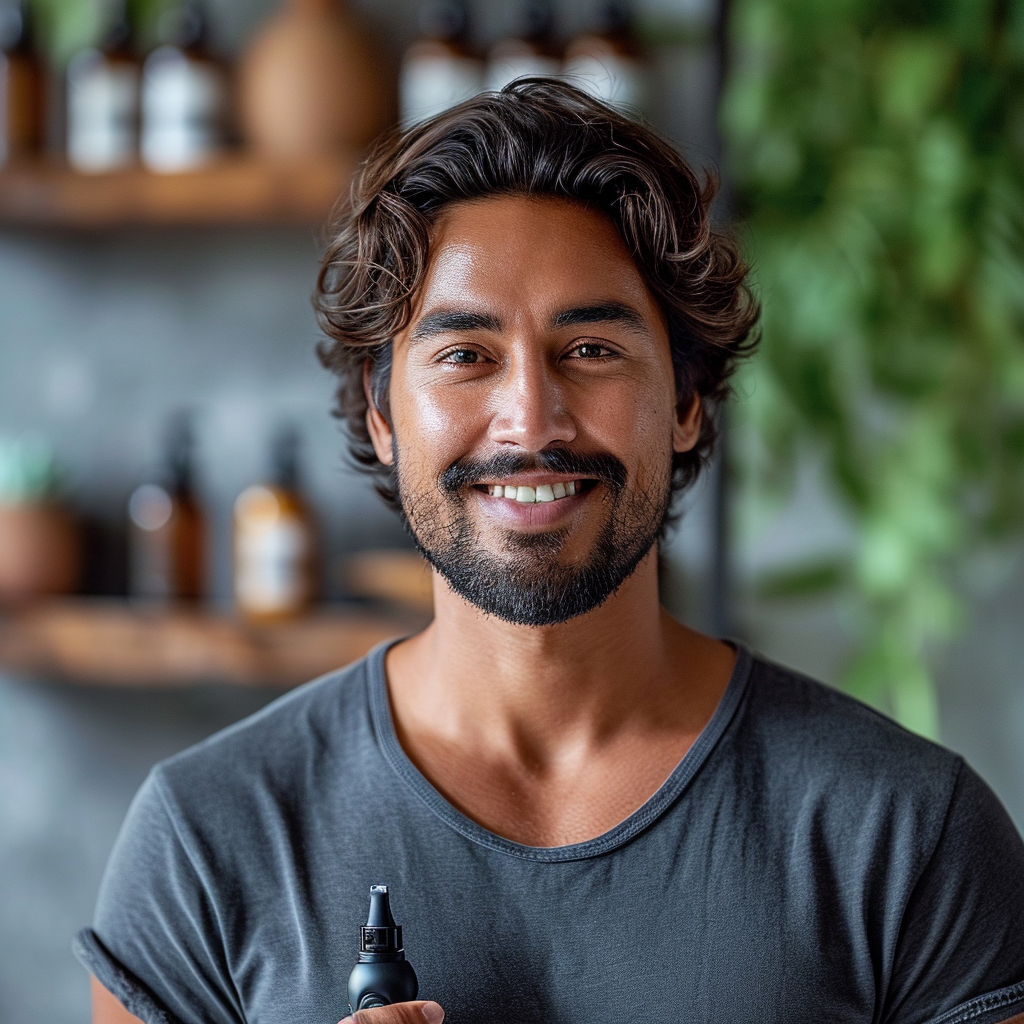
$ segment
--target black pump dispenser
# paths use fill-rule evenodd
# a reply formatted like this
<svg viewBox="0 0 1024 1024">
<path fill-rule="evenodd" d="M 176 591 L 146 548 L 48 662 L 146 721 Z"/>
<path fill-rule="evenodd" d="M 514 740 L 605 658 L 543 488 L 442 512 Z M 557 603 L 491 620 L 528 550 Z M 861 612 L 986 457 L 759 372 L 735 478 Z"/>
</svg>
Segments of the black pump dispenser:
<svg viewBox="0 0 1024 1024">
<path fill-rule="evenodd" d="M 358 960 L 349 977 L 348 992 L 351 1011 L 416 999 L 418 982 L 411 964 L 406 960 L 403 946 L 401 926 L 396 924 L 391 910 L 389 891 L 386 885 L 377 884 L 370 887 L 370 908 L 366 924 L 360 928 L 360 942 Z"/>
</svg>

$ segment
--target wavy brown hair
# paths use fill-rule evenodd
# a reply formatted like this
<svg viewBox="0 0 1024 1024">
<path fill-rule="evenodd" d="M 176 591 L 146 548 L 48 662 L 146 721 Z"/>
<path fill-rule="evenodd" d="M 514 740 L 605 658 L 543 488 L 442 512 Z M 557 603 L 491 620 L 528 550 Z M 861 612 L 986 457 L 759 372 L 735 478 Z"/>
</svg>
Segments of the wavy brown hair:
<svg viewBox="0 0 1024 1024">
<path fill-rule="evenodd" d="M 339 377 L 336 413 L 347 425 L 353 461 L 376 475 L 378 492 L 394 507 L 398 507 L 392 470 L 378 461 L 366 427 L 367 401 L 363 385 L 364 366 L 370 362 L 370 391 L 376 406 L 388 418 L 392 340 L 409 322 L 428 264 L 432 226 L 440 211 L 451 204 L 491 196 L 523 195 L 565 198 L 604 214 L 614 223 L 667 319 L 679 406 L 686 407 L 699 394 L 704 412 L 699 440 L 693 450 L 673 455 L 673 488 L 678 492 L 692 483 L 711 453 L 716 435 L 714 408 L 725 399 L 736 361 L 754 350 L 759 309 L 747 285 L 748 268 L 732 238 L 712 228 L 711 208 L 717 185 L 710 175 L 702 182 L 678 152 L 655 131 L 562 81 L 524 78 L 495 93 L 485 93 L 420 124 L 382 139 L 364 162 L 331 229 L 313 300 L 319 324 L 328 338 L 318 348 L 322 363 Z"/>
</svg>

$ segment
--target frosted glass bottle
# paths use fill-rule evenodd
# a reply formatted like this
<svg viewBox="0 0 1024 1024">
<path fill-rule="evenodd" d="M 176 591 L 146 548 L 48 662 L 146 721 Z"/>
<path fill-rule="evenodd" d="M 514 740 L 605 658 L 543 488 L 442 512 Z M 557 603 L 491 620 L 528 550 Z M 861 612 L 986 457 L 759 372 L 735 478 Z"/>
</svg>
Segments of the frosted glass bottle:
<svg viewBox="0 0 1024 1024">
<path fill-rule="evenodd" d="M 224 149 L 228 99 L 227 71 L 210 51 L 207 40 L 207 24 L 204 12 L 198 2 L 190 2 L 171 12 L 161 27 L 165 42 L 146 57 L 143 71 L 141 156 L 148 169 L 161 172 L 185 171 L 201 166 L 216 158 Z"/>
<path fill-rule="evenodd" d="M 77 170 L 89 173 L 111 171 L 129 166 L 137 160 L 141 64 L 133 52 L 131 28 L 124 10 L 102 46 L 81 51 L 72 60 L 68 67 L 67 153 L 70 164 Z"/>
</svg>

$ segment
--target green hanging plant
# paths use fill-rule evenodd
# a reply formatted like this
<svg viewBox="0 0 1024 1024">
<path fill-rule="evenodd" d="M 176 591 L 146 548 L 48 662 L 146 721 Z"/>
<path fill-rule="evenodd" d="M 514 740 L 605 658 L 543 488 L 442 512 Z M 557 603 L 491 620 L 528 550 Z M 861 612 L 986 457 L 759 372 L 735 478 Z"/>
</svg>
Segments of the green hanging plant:
<svg viewBox="0 0 1024 1024">
<path fill-rule="evenodd" d="M 989 0 L 733 0 L 732 69 L 721 109 L 730 167 L 764 305 L 763 350 L 744 372 L 737 445 L 745 478 L 756 500 L 787 490 L 797 458 L 813 453 L 824 463 L 832 492 L 853 525 L 853 545 L 822 566 L 798 566 L 774 588 L 791 592 L 816 583 L 842 591 L 853 611 L 857 647 L 844 681 L 852 692 L 891 711 L 908 727 L 935 736 L 938 721 L 927 654 L 952 634 L 959 616 L 949 571 L 979 546 L 1018 531 L 1024 520 L 1024 3 Z"/>
</svg>

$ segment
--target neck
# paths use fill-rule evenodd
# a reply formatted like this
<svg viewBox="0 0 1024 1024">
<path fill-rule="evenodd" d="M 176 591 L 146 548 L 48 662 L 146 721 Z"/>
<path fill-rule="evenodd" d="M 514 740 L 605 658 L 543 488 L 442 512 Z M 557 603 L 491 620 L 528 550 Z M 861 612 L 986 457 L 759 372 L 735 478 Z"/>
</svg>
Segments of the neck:
<svg viewBox="0 0 1024 1024">
<path fill-rule="evenodd" d="M 426 731 L 459 742 L 497 747 L 539 763 L 556 759 L 564 748 L 592 747 L 625 730 L 687 726 L 687 701 L 680 701 L 680 680 L 692 677 L 695 684 L 694 712 L 703 717 L 706 701 L 696 695 L 710 646 L 731 659 L 728 649 L 680 626 L 659 608 L 656 548 L 652 550 L 629 579 L 603 604 L 589 613 L 551 627 L 528 627 L 511 624 L 485 614 L 458 596 L 435 574 L 435 620 L 425 632 L 390 651 L 388 671 L 396 717 L 402 728 L 411 732 Z"/>
</svg>

